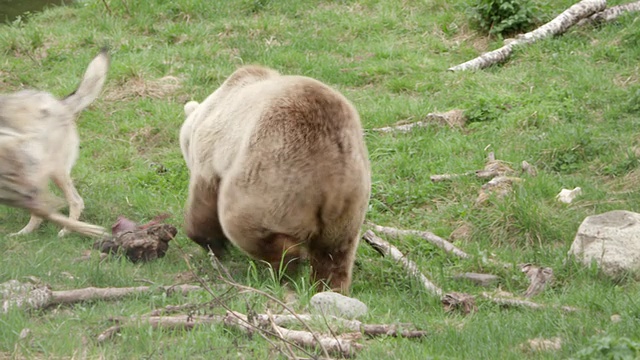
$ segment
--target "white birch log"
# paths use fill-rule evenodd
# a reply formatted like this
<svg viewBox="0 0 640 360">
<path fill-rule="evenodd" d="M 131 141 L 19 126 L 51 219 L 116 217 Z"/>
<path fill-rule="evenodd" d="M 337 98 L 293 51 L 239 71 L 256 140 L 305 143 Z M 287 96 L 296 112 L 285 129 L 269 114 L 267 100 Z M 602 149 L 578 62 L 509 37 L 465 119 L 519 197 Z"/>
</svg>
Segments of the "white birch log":
<svg viewBox="0 0 640 360">
<path fill-rule="evenodd" d="M 636 1 L 631 3 L 614 6 L 602 11 L 596 13 L 587 18 L 580 20 L 577 25 L 593 24 L 597 24 L 614 20 L 620 16 L 628 12 L 635 12 L 640 11 L 640 1 Z"/>
<path fill-rule="evenodd" d="M 476 58 L 459 65 L 449 68 L 450 71 L 476 70 L 485 68 L 504 61 L 512 54 L 513 48 L 520 45 L 532 43 L 538 40 L 563 33 L 580 20 L 588 17 L 595 13 L 602 11 L 606 8 L 606 0 L 582 0 L 569 8 L 552 20 L 538 28 L 528 33 L 517 36 L 515 40 L 498 49 L 483 54 Z"/>
</svg>

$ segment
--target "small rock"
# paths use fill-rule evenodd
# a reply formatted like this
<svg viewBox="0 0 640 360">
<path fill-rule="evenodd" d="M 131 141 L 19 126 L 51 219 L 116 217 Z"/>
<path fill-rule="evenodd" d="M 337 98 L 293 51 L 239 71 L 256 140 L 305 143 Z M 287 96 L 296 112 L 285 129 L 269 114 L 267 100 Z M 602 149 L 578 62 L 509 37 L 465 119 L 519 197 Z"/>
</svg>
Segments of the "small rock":
<svg viewBox="0 0 640 360">
<path fill-rule="evenodd" d="M 368 311 L 367 305 L 357 299 L 348 297 L 334 292 L 321 292 L 314 295 L 310 300 L 311 306 L 317 311 L 325 315 L 331 315 L 349 319 L 360 317 L 366 315 Z"/>
<path fill-rule="evenodd" d="M 617 314 L 613 314 L 615 315 L 611 315 L 610 319 L 612 323 L 617 323 L 621 321 L 621 316 Z"/>
<path fill-rule="evenodd" d="M 556 197 L 558 201 L 569 204 L 570 203 L 574 200 L 576 196 L 580 195 L 582 191 L 580 187 L 577 187 L 572 190 L 564 189 L 561 190 L 561 191 Z"/>
<path fill-rule="evenodd" d="M 22 329 L 19 335 L 19 340 L 23 340 L 27 338 L 31 335 L 31 330 L 29 328 L 25 328 L 23 329 Z"/>
<path fill-rule="evenodd" d="M 526 343 L 521 345 L 524 350 L 528 349 L 534 352 L 543 351 L 549 351 L 560 350 L 562 346 L 562 339 L 558 337 L 548 339 L 542 338 L 529 339 Z"/>
</svg>

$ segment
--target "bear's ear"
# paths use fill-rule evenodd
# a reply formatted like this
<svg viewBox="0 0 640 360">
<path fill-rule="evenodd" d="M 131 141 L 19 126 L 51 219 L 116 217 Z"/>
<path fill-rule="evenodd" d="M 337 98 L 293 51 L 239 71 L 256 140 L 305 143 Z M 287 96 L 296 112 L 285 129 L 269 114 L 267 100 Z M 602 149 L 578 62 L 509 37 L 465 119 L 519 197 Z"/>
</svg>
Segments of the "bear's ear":
<svg viewBox="0 0 640 360">
<path fill-rule="evenodd" d="M 188 117 L 199 105 L 199 103 L 195 101 L 188 101 L 184 106 L 184 111 L 186 116 Z"/>
</svg>

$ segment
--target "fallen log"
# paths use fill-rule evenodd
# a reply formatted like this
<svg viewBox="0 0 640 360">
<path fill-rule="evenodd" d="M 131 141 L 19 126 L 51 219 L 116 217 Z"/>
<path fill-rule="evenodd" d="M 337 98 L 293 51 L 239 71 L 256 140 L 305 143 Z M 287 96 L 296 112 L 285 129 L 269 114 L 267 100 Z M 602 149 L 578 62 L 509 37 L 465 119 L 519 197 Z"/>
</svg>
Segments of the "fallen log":
<svg viewBox="0 0 640 360">
<path fill-rule="evenodd" d="M 572 26 L 578 23 L 581 19 L 586 18 L 606 8 L 606 0 L 582 0 L 569 8 L 552 20 L 538 28 L 530 32 L 520 35 L 502 47 L 493 51 L 487 52 L 476 58 L 448 69 L 450 71 L 479 70 L 505 61 L 512 53 L 515 47 L 532 43 L 539 40 L 564 33 Z"/>
<path fill-rule="evenodd" d="M 577 24 L 578 26 L 582 25 L 591 24 L 599 24 L 604 22 L 608 22 L 614 20 L 623 15 L 629 12 L 635 12 L 640 11 L 640 1 L 636 1 L 631 3 L 614 6 L 601 11 L 581 20 Z"/>
<path fill-rule="evenodd" d="M 183 294 L 197 290 L 202 290 L 202 287 L 191 285 L 180 285 L 153 287 L 147 286 L 116 288 L 101 288 L 91 287 L 80 289 L 57 291 L 53 291 L 47 286 L 39 286 L 29 283 L 21 283 L 16 280 L 11 280 L 0 285 L 0 300 L 2 300 L 2 311 L 6 313 L 9 309 L 16 308 L 41 309 L 56 305 L 68 304 L 85 301 L 98 300 L 115 300 L 131 294 L 149 292 L 158 289 L 167 292 L 173 292 L 178 291 Z"/>
</svg>

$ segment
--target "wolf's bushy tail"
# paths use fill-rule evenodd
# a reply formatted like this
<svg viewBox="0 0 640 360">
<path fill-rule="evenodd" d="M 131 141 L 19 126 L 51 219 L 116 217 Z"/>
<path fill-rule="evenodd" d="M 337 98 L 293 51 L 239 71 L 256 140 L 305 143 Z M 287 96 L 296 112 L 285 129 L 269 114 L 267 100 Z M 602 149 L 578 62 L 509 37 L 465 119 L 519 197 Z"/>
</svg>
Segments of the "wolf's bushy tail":
<svg viewBox="0 0 640 360">
<path fill-rule="evenodd" d="M 101 92 L 106 79 L 110 61 L 109 55 L 106 49 L 103 49 L 100 54 L 95 57 L 89 65 L 78 88 L 71 94 L 62 100 L 64 103 L 72 109 L 73 113 L 78 113 L 88 106 L 98 97 Z"/>
</svg>

